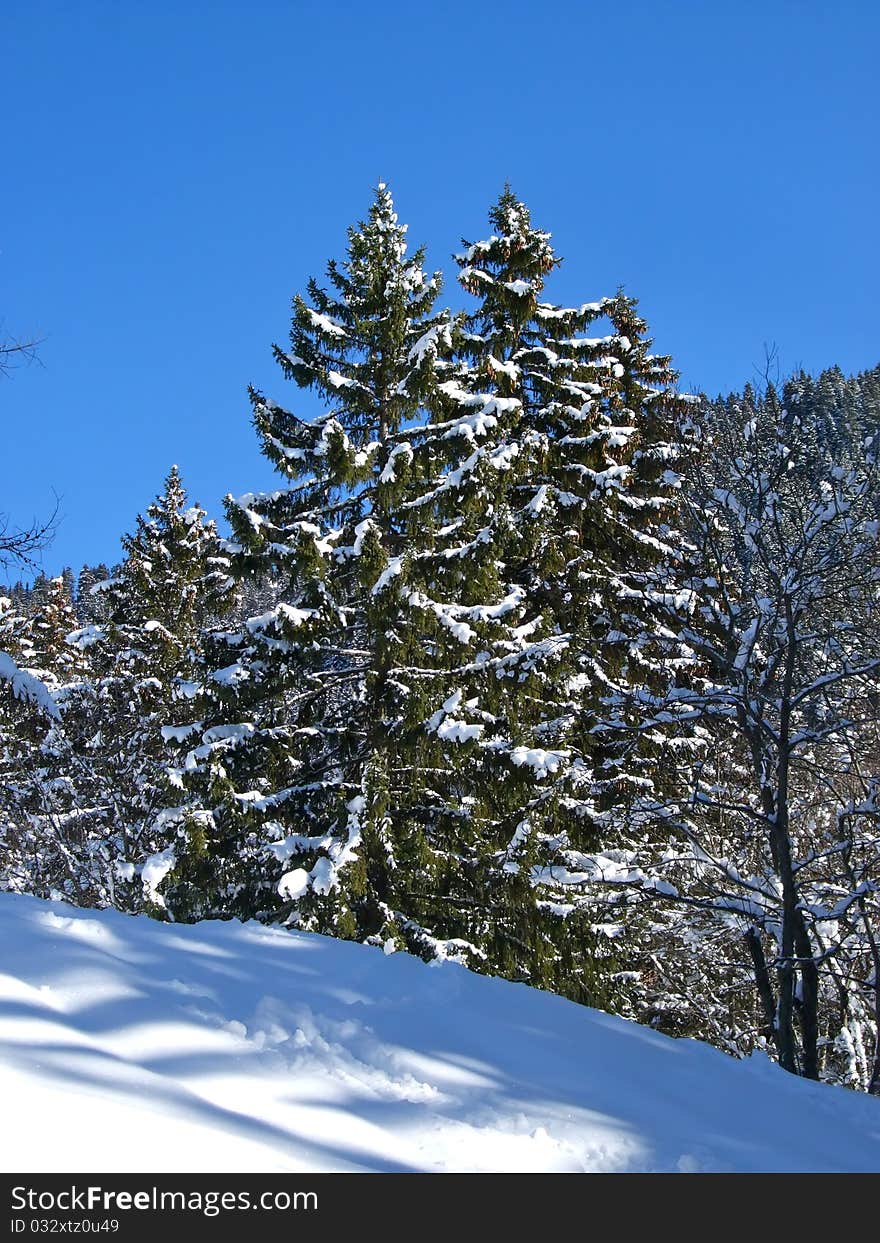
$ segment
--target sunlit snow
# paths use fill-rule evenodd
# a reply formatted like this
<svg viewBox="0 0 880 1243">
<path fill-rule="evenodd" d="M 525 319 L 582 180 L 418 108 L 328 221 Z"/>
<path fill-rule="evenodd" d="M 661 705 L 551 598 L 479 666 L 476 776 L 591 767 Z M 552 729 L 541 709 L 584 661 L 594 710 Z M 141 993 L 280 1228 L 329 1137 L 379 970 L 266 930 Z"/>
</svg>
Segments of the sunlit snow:
<svg viewBox="0 0 880 1243">
<path fill-rule="evenodd" d="M 250 924 L 211 922 L 183 927 L 110 912 L 97 913 L 3 893 L 0 897 L 3 972 L 0 976 L 0 1092 L 4 1105 L 0 1160 L 5 1171 L 621 1171 L 880 1170 L 880 1100 L 799 1080 L 758 1057 L 740 1063 L 697 1041 L 677 1040 L 522 985 L 480 977 L 449 961 L 429 966 L 404 954 Z"/>
</svg>

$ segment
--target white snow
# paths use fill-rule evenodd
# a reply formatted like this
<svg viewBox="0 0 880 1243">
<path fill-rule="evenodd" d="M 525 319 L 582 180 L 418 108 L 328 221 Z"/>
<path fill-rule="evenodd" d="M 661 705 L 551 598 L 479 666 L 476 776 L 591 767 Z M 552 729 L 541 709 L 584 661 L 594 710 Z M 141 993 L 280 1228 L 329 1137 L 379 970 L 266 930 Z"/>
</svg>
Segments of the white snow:
<svg viewBox="0 0 880 1243">
<path fill-rule="evenodd" d="M 476 724 L 447 719 L 437 727 L 436 734 L 441 740 L 462 743 L 479 739 L 485 731 L 485 726 L 481 724 Z"/>
<path fill-rule="evenodd" d="M 466 606 L 459 604 L 450 604 L 433 601 L 420 592 L 411 592 L 406 599 L 411 607 L 424 609 L 433 612 L 440 623 L 450 631 L 457 640 L 465 644 L 470 643 L 475 636 L 475 632 L 465 619 L 483 622 L 495 621 L 519 607 L 525 598 L 525 590 L 515 585 L 511 592 L 495 605 Z"/>
<path fill-rule="evenodd" d="M 351 548 L 351 552 L 353 556 L 358 556 L 362 555 L 364 542 L 370 533 L 374 532 L 381 538 L 381 533 L 379 528 L 372 518 L 366 518 L 356 525 L 354 529 L 355 541 Z"/>
<path fill-rule="evenodd" d="M 158 891 L 158 887 L 167 874 L 173 869 L 176 863 L 176 855 L 172 846 L 160 852 L 149 856 L 141 866 L 141 877 L 145 893 L 151 900 L 161 907 L 165 906 L 164 899 Z"/>
<path fill-rule="evenodd" d="M 562 763 L 570 754 L 566 751 L 550 751 L 539 748 L 529 748 L 522 746 L 516 746 L 510 752 L 511 761 L 518 767 L 526 766 L 532 768 L 539 778 L 557 772 Z"/>
<path fill-rule="evenodd" d="M 343 328 L 328 317 L 307 306 L 306 311 L 313 326 L 321 330 L 328 335 L 336 337 L 345 337 L 347 334 Z"/>
<path fill-rule="evenodd" d="M 211 680 L 222 686 L 234 686 L 249 679 L 250 675 L 246 667 L 238 661 L 226 667 L 213 671 L 210 675 Z"/>
<path fill-rule="evenodd" d="M 403 442 L 395 447 L 389 455 L 388 459 L 379 477 L 382 483 L 392 483 L 397 480 L 396 469 L 399 461 L 403 465 L 409 464 L 413 458 L 413 451 L 410 442 Z"/>
<path fill-rule="evenodd" d="M 54 720 L 61 715 L 48 688 L 40 679 L 30 672 L 20 668 L 7 653 L 0 651 L 0 682 L 4 681 L 9 684 L 14 697 L 31 702 Z"/>
<path fill-rule="evenodd" d="M 64 638 L 66 643 L 83 651 L 106 638 L 104 628 L 96 625 L 88 625 L 71 632 Z M 95 585 L 95 587 L 104 585 L 104 581 Z M 93 587 L 88 594 L 95 594 Z"/>
<path fill-rule="evenodd" d="M 383 570 L 374 584 L 371 590 L 371 595 L 375 597 L 381 593 L 389 584 L 393 579 L 401 574 L 403 565 L 403 556 L 390 559 L 387 565 Z"/>
<path fill-rule="evenodd" d="M 408 356 L 408 361 L 418 364 L 422 363 L 426 355 L 436 356 L 440 348 L 450 349 L 452 341 L 450 325 L 444 322 L 433 326 L 424 333 L 410 350 Z"/>
<path fill-rule="evenodd" d="M 303 896 L 308 890 L 310 883 L 309 873 L 303 869 L 295 869 L 284 874 L 278 882 L 277 891 L 282 897 L 291 900 L 295 900 Z"/>
<path fill-rule="evenodd" d="M 253 634 L 260 634 L 269 628 L 282 622 L 286 622 L 295 627 L 299 627 L 310 619 L 314 614 L 314 610 L 309 609 L 303 610 L 282 602 L 264 614 L 250 618 L 245 624 L 249 632 Z"/>
<path fill-rule="evenodd" d="M 0 1091 L 6 1123 L 0 1132 L 0 1168 L 12 1172 L 338 1171 L 880 1171 L 880 1100 L 788 1076 L 759 1055 L 740 1063 L 701 1043 L 668 1039 L 650 1030 L 522 985 L 477 976 L 449 961 L 433 967 L 407 955 L 249 923 L 212 922 L 183 926 L 1 894 L 0 941 L 5 948 L 0 988 Z"/>
</svg>

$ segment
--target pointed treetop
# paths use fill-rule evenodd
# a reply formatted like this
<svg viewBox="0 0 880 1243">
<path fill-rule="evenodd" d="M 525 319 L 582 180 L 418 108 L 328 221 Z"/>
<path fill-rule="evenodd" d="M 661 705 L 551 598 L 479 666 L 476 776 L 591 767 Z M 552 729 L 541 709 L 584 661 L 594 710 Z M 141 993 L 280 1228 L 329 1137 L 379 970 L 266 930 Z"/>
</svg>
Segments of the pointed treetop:
<svg viewBox="0 0 880 1243">
<path fill-rule="evenodd" d="M 405 226 L 399 222 L 389 185 L 379 181 L 367 217 L 349 228 L 346 257 L 327 263 L 327 284 L 310 279 L 305 295 L 294 295 L 289 350 L 274 345 L 273 352 L 285 375 L 302 388 L 313 388 L 328 405 L 326 416 L 307 424 L 252 389 L 255 422 L 267 456 L 288 479 L 304 479 L 314 472 L 323 479 L 330 461 L 335 485 L 347 488 L 372 476 L 384 441 L 417 412 L 422 389 L 429 380 L 428 349 L 417 347 L 434 324 L 433 307 L 442 283 L 439 271 L 430 276 L 424 269 L 425 248 L 408 253 Z"/>
<path fill-rule="evenodd" d="M 489 287 L 494 286 L 507 302 L 511 298 L 533 302 L 542 291 L 547 274 L 562 261 L 556 256 L 551 245 L 551 233 L 532 227 L 529 209 L 506 185 L 496 204 L 490 209 L 489 220 L 496 232 L 486 239 L 473 243 L 462 240 L 467 251 L 454 257 L 462 269 L 459 275 L 460 282 L 467 291 L 478 296 L 486 296 Z"/>
<path fill-rule="evenodd" d="M 393 194 L 388 184 L 381 179 L 377 184 L 374 193 L 374 201 L 370 212 L 371 216 L 378 212 L 388 212 L 392 214 L 396 223 L 397 218 L 394 207 L 394 203 Z M 359 227 L 363 228 L 363 224 Z"/>
<path fill-rule="evenodd" d="M 158 494 L 148 506 L 146 512 L 148 520 L 153 523 L 159 520 L 173 521 L 182 515 L 187 505 L 187 496 L 178 465 L 174 464 L 170 469 L 165 479 L 162 493 Z M 145 520 L 139 517 L 139 523 Z M 122 544 L 125 548 L 125 539 Z"/>
<path fill-rule="evenodd" d="M 515 239 L 523 239 L 532 234 L 549 241 L 551 233 L 532 230 L 529 208 L 518 199 L 507 182 L 496 204 L 490 209 L 489 216 L 490 223 L 506 238 Z"/>
</svg>

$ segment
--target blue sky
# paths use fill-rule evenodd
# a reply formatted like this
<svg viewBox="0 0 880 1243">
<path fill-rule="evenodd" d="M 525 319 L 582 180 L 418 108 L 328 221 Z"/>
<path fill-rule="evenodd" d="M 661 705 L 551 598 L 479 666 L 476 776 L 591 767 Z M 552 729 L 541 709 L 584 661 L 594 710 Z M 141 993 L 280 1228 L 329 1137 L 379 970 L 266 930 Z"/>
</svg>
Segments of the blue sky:
<svg viewBox="0 0 880 1243">
<path fill-rule="evenodd" d="M 878 73 L 880 7 L 875 0 L 593 3 L 410 3 L 152 0 L 150 4 L 32 1 L 4 8 L 0 104 L 4 121 L 0 207 L 0 314 L 8 333 L 41 335 L 40 362 L 0 381 L 0 508 L 22 523 L 48 510 L 57 491 L 63 516 L 45 570 L 118 557 L 119 538 L 160 487 L 170 463 L 178 462 L 191 495 L 219 516 L 222 496 L 271 485 L 274 476 L 258 452 L 245 391 L 249 381 L 290 404 L 297 399 L 270 359 L 270 343 L 287 340 L 289 298 L 344 249 L 345 226 L 364 215 L 377 180 L 389 181 L 413 242 L 427 241 L 431 265 L 447 270 L 460 238 L 484 236 L 487 210 L 507 178 L 566 258 L 547 295 L 558 301 L 594 299 L 623 286 L 639 300 L 659 348 L 672 352 L 687 387 L 717 391 L 740 386 L 762 361 L 764 342 L 777 342 L 783 370 L 840 365 L 847 373 L 878 365 Z"/>
</svg>

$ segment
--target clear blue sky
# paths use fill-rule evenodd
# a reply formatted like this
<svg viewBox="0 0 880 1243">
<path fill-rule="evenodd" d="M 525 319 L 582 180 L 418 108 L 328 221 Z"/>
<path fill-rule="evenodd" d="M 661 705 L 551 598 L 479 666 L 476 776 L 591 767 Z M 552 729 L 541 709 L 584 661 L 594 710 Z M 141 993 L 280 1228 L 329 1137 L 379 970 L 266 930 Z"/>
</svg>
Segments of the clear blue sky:
<svg viewBox="0 0 880 1243">
<path fill-rule="evenodd" d="M 431 264 L 446 269 L 460 238 L 486 234 L 486 210 L 508 178 L 566 259 L 547 295 L 559 301 L 593 299 L 623 286 L 640 301 L 659 347 L 672 352 L 687 386 L 715 391 L 741 386 L 762 358 L 764 342 L 778 342 L 783 370 L 839 364 L 848 373 L 880 363 L 878 323 L 878 62 L 880 7 L 875 0 L 761 0 L 505 3 L 225 0 L 29 2 L 4 6 L 0 60 L 0 313 L 9 332 L 42 335 L 41 362 L 0 381 L 0 507 L 22 522 L 45 512 L 58 492 L 63 518 L 45 569 L 117 558 L 120 539 L 177 461 L 193 497 L 219 516 L 223 494 L 265 487 L 274 478 L 258 453 L 245 390 L 250 381 L 288 403 L 296 400 L 270 358 L 270 342 L 287 340 L 289 298 L 343 249 L 345 227 L 365 213 L 376 180 L 389 180 L 413 242 L 427 241 Z"/>
</svg>

